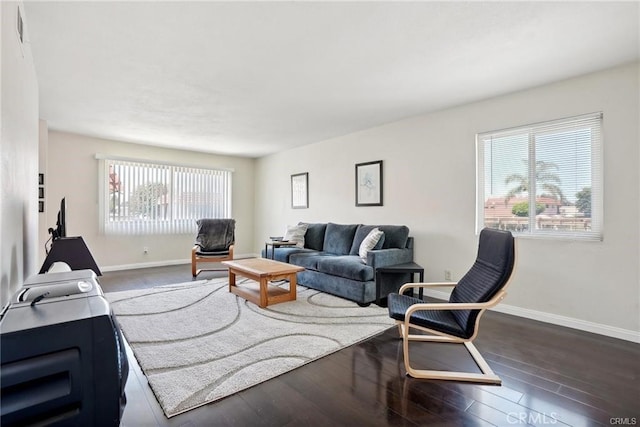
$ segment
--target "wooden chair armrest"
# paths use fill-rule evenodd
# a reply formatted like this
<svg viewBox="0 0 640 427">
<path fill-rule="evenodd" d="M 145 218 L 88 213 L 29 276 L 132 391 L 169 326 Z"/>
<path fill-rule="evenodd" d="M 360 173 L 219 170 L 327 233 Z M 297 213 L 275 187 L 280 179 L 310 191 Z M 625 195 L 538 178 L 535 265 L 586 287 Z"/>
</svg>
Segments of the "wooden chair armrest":
<svg viewBox="0 0 640 427">
<path fill-rule="evenodd" d="M 457 284 L 457 282 L 420 282 L 418 283 L 406 283 L 399 289 L 398 293 L 403 294 L 407 290 L 413 288 L 441 287 L 455 287 Z"/>
</svg>

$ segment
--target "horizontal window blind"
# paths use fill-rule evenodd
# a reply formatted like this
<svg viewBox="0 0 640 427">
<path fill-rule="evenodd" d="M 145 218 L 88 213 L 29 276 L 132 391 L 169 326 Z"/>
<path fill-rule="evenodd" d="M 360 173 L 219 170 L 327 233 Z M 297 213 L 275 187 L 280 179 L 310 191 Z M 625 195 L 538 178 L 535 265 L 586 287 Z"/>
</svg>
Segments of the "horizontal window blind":
<svg viewBox="0 0 640 427">
<path fill-rule="evenodd" d="M 581 116 L 498 131 L 489 132 L 477 135 L 477 229 L 485 227 L 506 229 L 525 235 L 547 236 L 598 240 L 602 239 L 603 218 L 602 169 L 602 113 L 596 113 Z"/>
<path fill-rule="evenodd" d="M 100 158 L 102 174 L 100 181 L 101 189 L 101 228 L 105 234 L 169 234 L 192 233 L 196 231 L 195 221 L 202 218 L 231 218 L 231 192 L 232 172 L 228 170 L 207 169 L 167 164 L 158 164 L 118 159 Z"/>
</svg>

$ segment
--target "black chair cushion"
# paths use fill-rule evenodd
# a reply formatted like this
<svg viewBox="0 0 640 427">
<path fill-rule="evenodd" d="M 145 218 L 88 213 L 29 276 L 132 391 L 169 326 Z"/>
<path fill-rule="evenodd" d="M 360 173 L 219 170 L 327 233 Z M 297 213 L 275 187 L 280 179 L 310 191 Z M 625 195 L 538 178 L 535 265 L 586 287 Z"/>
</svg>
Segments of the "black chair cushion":
<svg viewBox="0 0 640 427">
<path fill-rule="evenodd" d="M 487 302 L 496 295 L 499 290 L 503 288 L 511 275 L 515 259 L 515 249 L 513 236 L 510 232 L 486 228 L 481 231 L 477 258 L 473 266 L 457 284 L 450 296 L 449 302 L 456 303 L 476 303 Z M 472 336 L 479 310 L 454 310 L 453 315 L 459 324 L 465 331 L 465 335 Z"/>
<path fill-rule="evenodd" d="M 511 232 L 484 228 L 480 234 L 478 253 L 476 260 L 472 267 L 456 285 L 450 296 L 449 303 L 480 303 L 489 301 L 505 286 L 512 273 L 515 261 L 515 243 Z M 466 339 L 474 336 L 476 319 L 481 310 L 426 310 L 416 312 L 411 315 L 410 323 Z M 395 320 L 404 321 L 406 312 L 411 305 L 425 302 L 419 299 L 393 293 L 388 295 L 388 304 L 389 316 Z"/>
<path fill-rule="evenodd" d="M 410 323 L 416 325 L 444 332 L 458 337 L 465 338 L 469 337 L 463 329 L 458 323 L 451 310 L 428 310 L 424 311 L 416 311 L 411 316 Z M 412 304 L 424 303 L 424 301 L 410 296 L 392 293 L 388 295 L 388 306 L 389 316 L 395 320 L 404 321 L 406 312 Z"/>
<path fill-rule="evenodd" d="M 217 257 L 228 256 L 230 252 L 231 251 L 212 251 L 196 250 L 195 254 L 199 257 Z"/>
</svg>

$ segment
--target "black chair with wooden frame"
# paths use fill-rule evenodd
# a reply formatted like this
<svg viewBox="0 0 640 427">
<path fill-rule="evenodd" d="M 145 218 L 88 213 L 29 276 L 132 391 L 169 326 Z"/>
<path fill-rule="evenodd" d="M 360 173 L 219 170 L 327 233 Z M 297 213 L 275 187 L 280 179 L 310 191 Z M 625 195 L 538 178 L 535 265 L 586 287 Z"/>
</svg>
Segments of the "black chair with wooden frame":
<svg viewBox="0 0 640 427">
<path fill-rule="evenodd" d="M 198 226 L 198 233 L 195 244 L 191 251 L 191 259 L 192 275 L 194 278 L 203 271 L 226 271 L 228 268 L 207 268 L 197 269 L 197 263 L 219 263 L 223 261 L 230 261 L 234 259 L 235 227 L 235 219 L 201 219 L 196 222 Z"/>
<path fill-rule="evenodd" d="M 510 232 L 485 228 L 480 232 L 478 253 L 475 263 L 459 282 L 417 283 L 408 283 L 402 286 L 398 292 L 388 295 L 388 308 L 390 317 L 396 320 L 403 343 L 404 364 L 408 375 L 415 378 L 462 381 L 492 384 L 501 384 L 501 380 L 491 369 L 473 343 L 479 331 L 479 321 L 485 310 L 495 306 L 505 298 L 506 290 L 515 267 L 516 259 L 516 249 L 515 240 Z M 409 347 L 410 341 L 450 343 L 463 343 L 480 369 L 482 373 L 444 371 L 417 369 L 411 366 Z M 403 294 L 407 289 L 420 288 L 453 287 L 448 303 L 427 303 L 420 299 Z M 410 333 L 411 328 L 422 333 Z"/>
</svg>

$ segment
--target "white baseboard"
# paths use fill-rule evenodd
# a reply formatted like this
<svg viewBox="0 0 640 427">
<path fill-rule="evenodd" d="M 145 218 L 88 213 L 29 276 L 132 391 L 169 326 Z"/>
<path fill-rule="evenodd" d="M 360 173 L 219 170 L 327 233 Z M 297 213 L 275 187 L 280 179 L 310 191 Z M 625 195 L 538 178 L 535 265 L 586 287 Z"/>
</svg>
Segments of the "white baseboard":
<svg viewBox="0 0 640 427">
<path fill-rule="evenodd" d="M 150 262 L 142 263 L 128 264 L 108 266 L 104 267 L 100 267 L 100 270 L 104 272 L 127 270 L 136 269 L 158 267 L 174 265 L 191 264 L 191 258 L 187 258 L 183 259 Z M 252 258 L 259 256 L 255 254 L 241 254 L 234 257 L 237 259 Z"/>
<path fill-rule="evenodd" d="M 492 309 L 494 311 L 512 315 L 579 330 L 637 343 L 640 343 L 640 332 L 625 329 L 569 317 L 545 312 L 518 307 L 505 304 L 500 304 Z M 449 300 L 449 293 L 440 291 L 430 290 L 425 290 L 425 295 L 442 300 Z"/>
<path fill-rule="evenodd" d="M 136 269 L 156 267 L 167 266 L 172 265 L 191 264 L 191 259 L 180 259 L 178 260 L 174 260 L 151 262 L 130 264 L 114 265 L 112 266 L 100 267 L 100 270 L 104 272 L 116 271 Z"/>
</svg>

